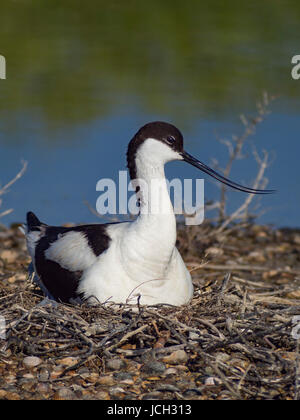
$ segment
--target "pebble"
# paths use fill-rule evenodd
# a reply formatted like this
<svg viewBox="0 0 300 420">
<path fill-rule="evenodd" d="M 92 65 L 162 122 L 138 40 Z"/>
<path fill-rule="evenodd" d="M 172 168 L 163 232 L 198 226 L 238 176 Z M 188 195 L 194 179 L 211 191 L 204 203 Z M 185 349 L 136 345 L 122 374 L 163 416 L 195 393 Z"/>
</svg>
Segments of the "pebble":
<svg viewBox="0 0 300 420">
<path fill-rule="evenodd" d="M 52 380 L 57 378 L 63 371 L 64 370 L 62 366 L 54 366 L 50 374 L 50 379 Z"/>
<path fill-rule="evenodd" d="M 176 368 L 178 371 L 185 372 L 189 370 L 187 366 L 185 365 L 176 365 Z"/>
<path fill-rule="evenodd" d="M 23 363 L 26 367 L 30 368 L 35 367 L 39 365 L 44 361 L 38 357 L 34 356 L 28 356 L 23 359 Z"/>
<path fill-rule="evenodd" d="M 60 388 L 62 389 L 57 390 L 53 397 L 54 400 L 71 400 L 75 398 L 75 395 L 73 391 L 66 387 Z"/>
<path fill-rule="evenodd" d="M 109 394 L 113 397 L 118 397 L 125 393 L 125 390 L 123 388 L 119 387 L 114 387 L 109 390 Z"/>
<path fill-rule="evenodd" d="M 16 251 L 7 249 L 1 252 L 0 257 L 8 263 L 12 263 L 13 262 L 17 259 L 18 255 L 18 253 Z"/>
<path fill-rule="evenodd" d="M 7 393 L 8 392 L 2 389 L 0 389 L 0 399 L 3 399 L 6 395 Z"/>
<path fill-rule="evenodd" d="M 173 392 L 177 392 L 181 391 L 175 386 L 171 384 L 162 384 L 158 386 L 157 391 L 162 391 Z"/>
<path fill-rule="evenodd" d="M 173 375 L 178 373 L 177 369 L 172 367 L 168 368 L 167 368 L 164 373 L 164 375 Z"/>
<path fill-rule="evenodd" d="M 48 394 L 50 391 L 51 390 L 49 384 L 43 383 L 38 383 L 37 386 L 36 390 L 42 394 Z"/>
<path fill-rule="evenodd" d="M 265 256 L 263 255 L 261 251 L 253 251 L 248 254 L 248 256 L 249 258 L 258 262 L 265 262 L 266 260 Z"/>
<path fill-rule="evenodd" d="M 190 331 L 189 334 L 189 339 L 191 340 L 195 340 L 199 339 L 199 334 L 192 331 Z"/>
<path fill-rule="evenodd" d="M 114 379 L 118 381 L 131 380 L 132 378 L 132 374 L 125 372 L 117 372 L 113 374 Z"/>
<path fill-rule="evenodd" d="M 232 357 L 226 353 L 218 352 L 215 357 L 218 362 L 225 362 L 227 361 Z"/>
<path fill-rule="evenodd" d="M 125 363 L 122 359 L 118 358 L 112 358 L 114 359 L 109 359 L 106 364 L 106 367 L 111 370 L 119 370 L 127 365 Z"/>
<path fill-rule="evenodd" d="M 50 375 L 48 370 L 47 369 L 43 369 L 39 372 L 38 376 L 38 380 L 41 382 L 47 382 L 49 379 Z"/>
<path fill-rule="evenodd" d="M 214 247 L 210 247 L 206 249 L 206 254 L 209 254 L 215 256 L 220 256 L 224 254 L 224 250 L 220 248 Z"/>
<path fill-rule="evenodd" d="M 70 367 L 71 366 L 76 364 L 77 362 L 78 364 L 78 359 L 74 357 L 66 357 L 62 359 L 56 361 L 57 364 Z"/>
<path fill-rule="evenodd" d="M 20 395 L 16 392 L 6 392 L 5 397 L 6 399 L 11 400 L 21 400 L 21 399 Z"/>
<path fill-rule="evenodd" d="M 97 382 L 99 378 L 99 374 L 96 372 L 92 372 L 87 375 L 87 376 L 85 375 L 84 379 L 90 383 L 94 384 L 95 383 Z"/>
<path fill-rule="evenodd" d="M 215 386 L 221 384 L 222 382 L 219 378 L 215 377 L 209 377 L 205 379 L 205 385 L 210 386 Z"/>
<path fill-rule="evenodd" d="M 109 394 L 107 393 L 109 392 L 103 391 L 99 391 L 95 396 L 97 400 L 109 400 L 110 398 Z"/>
<path fill-rule="evenodd" d="M 107 375 L 99 377 L 98 381 L 97 381 L 99 385 L 110 386 L 114 385 L 115 383 L 114 379 L 113 377 L 109 375 Z"/>
<path fill-rule="evenodd" d="M 142 366 L 141 371 L 146 373 L 155 374 L 161 374 L 165 372 L 166 368 L 164 364 L 164 363 L 158 361 L 152 360 L 147 362 Z"/>
<path fill-rule="evenodd" d="M 163 360 L 165 363 L 177 365 L 176 364 L 184 363 L 188 361 L 188 357 L 187 353 L 183 350 L 177 350 L 173 352 L 168 356 L 166 356 Z"/>
<path fill-rule="evenodd" d="M 35 378 L 36 377 L 32 374 L 30 373 L 26 373 L 22 375 L 22 379 L 29 380 L 31 380 Z"/>
<path fill-rule="evenodd" d="M 11 283 L 15 283 L 16 279 L 16 275 L 11 276 L 10 279 L 9 277 L 7 281 L 9 282 L 7 283 L 13 284 Z"/>
<path fill-rule="evenodd" d="M 151 392 L 147 394 L 145 394 L 142 398 L 142 400 L 158 400 L 162 399 L 163 395 L 163 393 L 162 392 L 154 391 L 152 392 Z"/>
<path fill-rule="evenodd" d="M 120 381 L 121 384 L 129 385 L 131 385 L 129 386 L 134 385 L 134 380 L 132 379 L 125 379 Z"/>
</svg>

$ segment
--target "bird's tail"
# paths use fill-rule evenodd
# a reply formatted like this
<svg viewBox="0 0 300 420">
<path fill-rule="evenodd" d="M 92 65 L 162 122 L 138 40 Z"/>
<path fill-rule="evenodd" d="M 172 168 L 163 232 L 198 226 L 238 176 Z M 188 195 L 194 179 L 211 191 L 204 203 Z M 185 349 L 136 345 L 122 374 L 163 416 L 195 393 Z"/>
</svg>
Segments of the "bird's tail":
<svg viewBox="0 0 300 420">
<path fill-rule="evenodd" d="M 27 223 L 25 223 L 20 226 L 19 225 L 19 229 L 25 236 L 29 233 L 36 230 L 40 230 L 39 229 L 43 224 L 37 217 L 33 212 L 28 212 L 27 215 Z"/>
<path fill-rule="evenodd" d="M 34 261 L 35 249 L 37 244 L 41 238 L 44 234 L 44 229 L 47 225 L 43 223 L 36 217 L 34 213 L 28 211 L 27 216 L 27 223 L 24 227 L 24 229 L 27 245 L 28 251 Z"/>
<path fill-rule="evenodd" d="M 42 223 L 33 212 L 28 212 L 27 215 L 27 233 L 31 231 L 38 230 L 42 224 Z"/>
</svg>

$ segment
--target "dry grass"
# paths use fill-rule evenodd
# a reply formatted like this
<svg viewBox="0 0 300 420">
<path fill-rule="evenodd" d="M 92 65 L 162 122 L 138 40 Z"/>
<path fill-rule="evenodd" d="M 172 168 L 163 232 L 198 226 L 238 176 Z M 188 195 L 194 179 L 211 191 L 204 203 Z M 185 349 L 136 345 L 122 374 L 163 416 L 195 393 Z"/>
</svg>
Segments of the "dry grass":
<svg viewBox="0 0 300 420">
<path fill-rule="evenodd" d="M 27 260 L 23 238 L 15 231 L 7 231 L 1 245 L 7 244 L 10 250 L 15 250 L 17 258 L 7 262 L 2 258 L 0 298 L 0 313 L 6 320 L 6 340 L 0 341 L 0 397 L 11 399 L 60 399 L 64 398 L 119 399 L 299 399 L 299 350 L 296 339 L 292 337 L 293 317 L 300 314 L 300 234 L 296 231 L 282 231 L 256 226 L 225 231 L 222 237 L 214 237 L 211 225 L 179 229 L 178 244 L 193 273 L 195 292 L 192 303 L 182 307 L 159 306 L 134 308 L 127 306 L 99 305 L 95 307 L 66 305 L 62 304 L 41 306 L 42 297 L 29 280 L 25 280 L 24 265 Z M 38 356 L 38 366 L 28 368 L 26 361 L 28 356 Z"/>
</svg>

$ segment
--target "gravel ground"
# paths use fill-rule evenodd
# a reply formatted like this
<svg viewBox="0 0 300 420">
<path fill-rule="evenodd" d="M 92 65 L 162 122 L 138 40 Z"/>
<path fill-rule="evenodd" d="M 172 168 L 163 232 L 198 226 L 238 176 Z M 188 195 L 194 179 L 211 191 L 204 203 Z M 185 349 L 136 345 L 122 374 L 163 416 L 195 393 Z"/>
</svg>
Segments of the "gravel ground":
<svg viewBox="0 0 300 420">
<path fill-rule="evenodd" d="M 192 274 L 195 288 L 194 298 L 189 305 L 178 307 L 162 305 L 147 307 L 115 306 L 111 304 L 89 307 L 85 304 L 76 306 L 61 304 L 38 305 L 44 297 L 27 277 L 28 258 L 23 235 L 14 227 L 0 230 L 0 399 L 48 399 L 157 400 L 165 399 L 180 400 L 217 399 L 300 399 L 300 385 L 299 339 L 300 335 L 300 230 L 276 229 L 259 225 L 237 226 L 218 234 L 216 228 L 206 225 L 178 228 L 178 246 Z"/>
</svg>

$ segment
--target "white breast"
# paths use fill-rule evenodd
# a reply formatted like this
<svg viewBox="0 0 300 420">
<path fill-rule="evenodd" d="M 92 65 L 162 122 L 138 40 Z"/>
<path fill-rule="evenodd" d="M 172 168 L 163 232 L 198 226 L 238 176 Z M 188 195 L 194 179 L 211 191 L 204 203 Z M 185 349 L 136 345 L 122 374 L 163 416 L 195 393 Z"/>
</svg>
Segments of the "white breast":
<svg viewBox="0 0 300 420">
<path fill-rule="evenodd" d="M 163 244 L 159 249 L 152 246 L 150 237 L 147 245 L 141 246 L 140 237 L 134 234 L 135 230 L 135 222 L 112 225 L 107 229 L 111 238 L 110 247 L 97 258 L 97 262 L 85 272 L 81 280 L 78 292 L 83 293 L 85 297 L 94 296 L 101 302 L 110 301 L 118 303 L 136 303 L 139 295 L 141 304 L 148 304 L 167 303 L 175 305 L 180 305 L 188 302 L 192 298 L 193 289 L 191 277 L 179 253 L 175 247 L 172 250 L 171 255 L 166 258 Z"/>
</svg>

